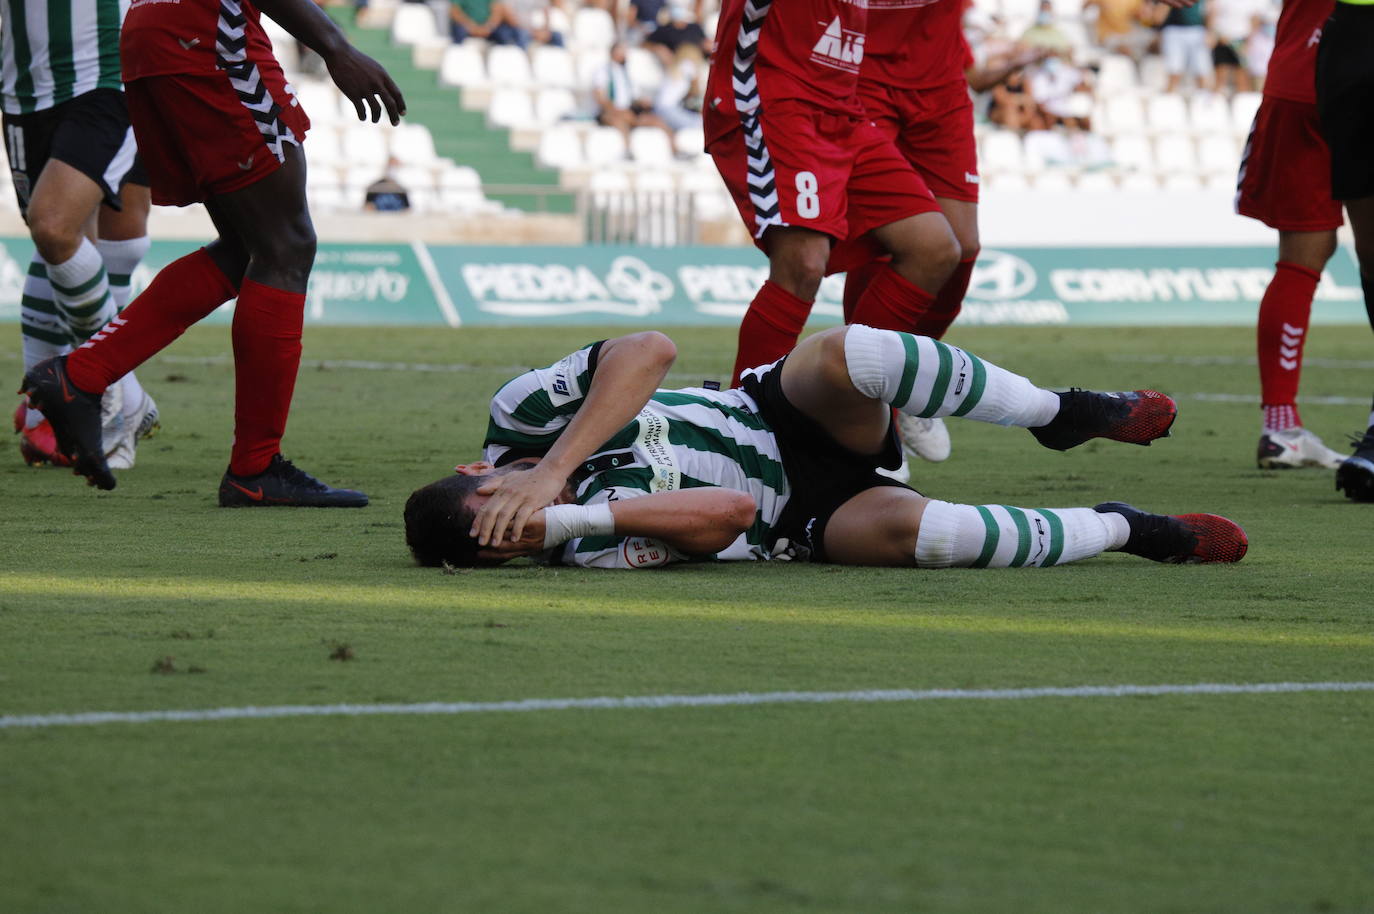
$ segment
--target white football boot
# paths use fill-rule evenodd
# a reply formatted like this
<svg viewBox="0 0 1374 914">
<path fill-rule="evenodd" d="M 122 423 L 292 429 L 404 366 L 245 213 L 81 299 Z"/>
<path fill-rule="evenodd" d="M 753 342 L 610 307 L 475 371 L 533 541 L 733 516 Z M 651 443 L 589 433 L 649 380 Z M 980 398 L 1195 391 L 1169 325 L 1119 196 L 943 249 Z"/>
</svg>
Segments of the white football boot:
<svg viewBox="0 0 1374 914">
<path fill-rule="evenodd" d="M 925 418 L 903 414 L 898 414 L 898 431 L 906 454 L 931 462 L 942 462 L 951 455 L 951 443 L 949 433 L 942 418 Z"/>
<path fill-rule="evenodd" d="M 122 422 L 116 434 L 112 435 L 107 431 L 103 439 L 106 447 L 107 462 L 111 469 L 131 469 L 135 462 L 136 447 L 139 440 L 151 437 L 160 427 L 158 410 L 155 402 L 145 389 L 142 393 L 143 398 L 136 412 L 128 416 L 121 416 Z M 111 390 L 122 386 L 121 384 L 111 385 Z"/>
<path fill-rule="evenodd" d="M 1257 450 L 1257 465 L 1263 469 L 1279 469 L 1308 467 L 1337 468 L 1346 457 L 1326 446 L 1317 435 L 1303 427 L 1294 427 L 1283 430 L 1264 433 L 1260 438 Z"/>
</svg>

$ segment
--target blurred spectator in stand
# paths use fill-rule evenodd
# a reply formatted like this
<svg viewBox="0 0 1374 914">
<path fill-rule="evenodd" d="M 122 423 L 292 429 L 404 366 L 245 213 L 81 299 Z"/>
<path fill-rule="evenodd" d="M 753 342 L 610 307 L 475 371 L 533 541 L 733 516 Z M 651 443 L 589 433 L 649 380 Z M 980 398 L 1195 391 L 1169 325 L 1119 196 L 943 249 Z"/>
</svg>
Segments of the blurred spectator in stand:
<svg viewBox="0 0 1374 914">
<path fill-rule="evenodd" d="M 639 126 L 653 126 L 668 130 L 667 124 L 654 113 L 653 102 L 639 93 L 632 83 L 626 65 L 626 48 L 623 42 L 618 42 L 610 48 L 608 60 L 598 68 L 593 78 L 592 91 L 597 110 L 596 119 L 600 124 L 617 128 L 628 137 L 630 130 Z"/>
<path fill-rule="evenodd" d="M 562 46 L 563 40 L 560 34 L 533 23 L 531 14 L 536 10 L 546 10 L 550 5 L 549 0 L 450 0 L 450 35 L 455 44 L 469 37 L 485 38 L 490 44 L 515 45 L 525 49 L 532 41 Z M 561 6 L 563 0 L 555 0 L 554 5 Z"/>
<path fill-rule="evenodd" d="M 1245 59 L 1245 46 L 1252 28 L 1252 21 L 1260 5 L 1253 0 L 1209 0 L 1209 26 L 1214 37 L 1212 52 L 1216 91 L 1228 93 L 1253 91 L 1254 86 Z"/>
<path fill-rule="evenodd" d="M 1091 130 L 1090 117 L 1093 105 L 1092 87 L 1085 71 L 1077 67 L 1064 55 L 1057 54 L 1043 59 L 1029 75 L 1030 94 L 1040 109 L 1048 115 L 1049 126 L 1062 126 L 1070 129 Z"/>
<path fill-rule="evenodd" d="M 1096 8 L 1098 12 L 1094 26 L 1094 42 L 1105 51 L 1126 55 L 1138 63 L 1155 40 L 1156 34 L 1149 22 L 1149 8 L 1144 0 L 1085 0 L 1083 9 Z"/>
<path fill-rule="evenodd" d="M 668 0 L 631 0 L 623 5 L 619 19 L 621 30 L 626 39 L 636 44 L 641 43 L 648 34 L 656 29 L 661 24 L 660 19 L 667 16 Z"/>
<path fill-rule="evenodd" d="M 978 93 L 989 93 L 987 116 L 990 122 L 1016 131 L 1043 130 L 1049 127 L 1049 117 L 1036 102 L 1030 91 L 1024 68 L 1042 61 L 1050 52 L 1043 48 L 1012 47 L 1010 51 L 987 58 L 983 64 L 970 67 L 966 74 L 971 89 Z"/>
<path fill-rule="evenodd" d="M 683 44 L 667 69 L 654 99 L 654 112 L 664 123 L 669 130 L 674 132 L 687 127 L 701 127 L 703 122 L 701 111 L 706 71 L 704 56 L 696 45 Z M 697 150 L 675 150 L 680 153 L 701 151 Z"/>
<path fill-rule="evenodd" d="M 1167 74 L 1166 91 L 1177 92 L 1185 75 L 1192 76 L 1199 91 L 1211 88 L 1212 72 L 1212 59 L 1208 41 L 1207 8 L 1211 0 L 1199 0 L 1194 5 L 1183 8 L 1173 8 L 1161 2 L 1156 4 L 1156 20 L 1160 25 L 1160 48 Z"/>
<path fill-rule="evenodd" d="M 389 160 L 383 176 L 367 187 L 365 193 L 364 210 L 379 212 L 402 212 L 410 209 L 411 205 L 407 189 L 396 179 L 395 174 L 401 163 L 392 156 Z"/>
<path fill-rule="evenodd" d="M 1251 30 L 1245 42 L 1245 64 L 1256 92 L 1262 90 L 1270 59 L 1275 47 L 1275 21 L 1266 15 L 1257 14 L 1252 17 Z"/>
<path fill-rule="evenodd" d="M 1060 54 L 1069 54 L 1072 50 L 1072 41 L 1064 31 L 1056 24 L 1052 0 L 1041 0 L 1033 25 L 1024 32 L 1018 41 L 1023 47 L 1042 48 Z"/>
<path fill-rule="evenodd" d="M 649 33 L 645 39 L 645 46 L 656 53 L 666 69 L 673 65 L 674 58 L 682 47 L 689 45 L 697 47 L 705 58 L 711 54 L 712 46 L 701 26 L 694 20 L 692 11 L 685 3 L 676 1 L 669 4 L 667 21 Z"/>
</svg>

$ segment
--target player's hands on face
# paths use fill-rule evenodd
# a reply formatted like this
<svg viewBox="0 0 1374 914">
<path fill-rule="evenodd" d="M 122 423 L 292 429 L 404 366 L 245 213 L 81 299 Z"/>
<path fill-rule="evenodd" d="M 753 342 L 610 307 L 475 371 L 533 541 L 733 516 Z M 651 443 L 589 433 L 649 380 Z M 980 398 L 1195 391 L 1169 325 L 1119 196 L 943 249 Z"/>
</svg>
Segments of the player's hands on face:
<svg viewBox="0 0 1374 914">
<path fill-rule="evenodd" d="M 542 509 L 530 516 L 519 539 L 495 542 L 478 551 L 477 555 L 481 560 L 502 562 L 521 557 L 536 555 L 544 550 L 545 523 Z"/>
<path fill-rule="evenodd" d="M 477 513 L 472 531 L 480 546 L 497 545 L 504 539 L 522 541 L 530 518 L 537 512 L 552 503 L 563 490 L 567 479 L 547 464 L 540 464 L 529 470 L 493 477 L 477 489 L 477 494 L 492 496 Z M 542 521 L 540 522 L 540 541 L 542 549 Z"/>
<path fill-rule="evenodd" d="M 400 116 L 406 113 L 405 101 L 398 87 L 380 64 L 351 46 L 345 46 L 339 53 L 327 61 L 329 73 L 336 86 L 353 104 L 360 120 L 370 120 L 374 123 L 378 122 L 384 108 L 391 125 L 398 125 Z"/>
</svg>

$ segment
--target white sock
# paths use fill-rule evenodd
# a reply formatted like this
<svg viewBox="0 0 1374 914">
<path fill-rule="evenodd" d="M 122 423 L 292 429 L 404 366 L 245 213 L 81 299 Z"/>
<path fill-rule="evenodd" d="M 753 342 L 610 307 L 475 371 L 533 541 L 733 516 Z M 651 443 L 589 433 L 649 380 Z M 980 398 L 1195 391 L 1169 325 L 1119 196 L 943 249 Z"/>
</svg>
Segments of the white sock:
<svg viewBox="0 0 1374 914">
<path fill-rule="evenodd" d="M 1034 386 L 1030 381 L 953 346 L 927 337 L 851 324 L 845 338 L 845 353 L 850 377 L 856 389 L 867 396 L 887 402 L 905 414 L 924 417 L 961 416 L 983 422 L 1035 428 L 1049 423 L 1058 413 L 1060 401 L 1057 394 Z"/>
<path fill-rule="evenodd" d="M 146 394 L 134 372 L 130 371 L 120 381 L 122 392 L 122 411 L 126 420 L 134 418 L 141 412 Z"/>
<path fill-rule="evenodd" d="M 1130 532 L 1125 518 L 1117 514 L 1100 514 L 1090 508 L 1027 509 L 996 505 L 972 506 L 933 500 L 926 505 L 918 533 L 915 555 L 917 567 L 1045 567 L 1074 561 L 1123 547 Z"/>
<path fill-rule="evenodd" d="M 108 278 L 110 292 L 117 308 L 120 312 L 128 305 L 132 296 L 132 275 L 150 249 L 151 239 L 145 235 L 137 238 L 122 240 L 97 239 L 95 245 L 104 263 Z"/>
<path fill-rule="evenodd" d="M 78 340 L 85 341 L 118 313 L 111 296 L 103 260 L 92 242 L 84 237 L 77 251 L 69 260 L 59 264 L 47 264 L 47 271 L 55 302 L 69 329 Z"/>
</svg>

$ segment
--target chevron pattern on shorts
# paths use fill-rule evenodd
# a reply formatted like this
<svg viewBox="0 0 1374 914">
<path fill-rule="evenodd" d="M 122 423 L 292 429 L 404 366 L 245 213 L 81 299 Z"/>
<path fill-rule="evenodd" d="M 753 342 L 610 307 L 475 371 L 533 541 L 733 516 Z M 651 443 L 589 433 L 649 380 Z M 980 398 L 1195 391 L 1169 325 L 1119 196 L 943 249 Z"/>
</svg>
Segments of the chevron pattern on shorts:
<svg viewBox="0 0 1374 914">
<path fill-rule="evenodd" d="M 247 18 L 240 0 L 220 0 L 220 12 L 216 32 L 217 64 L 225 73 L 244 107 L 250 112 L 268 148 L 280 162 L 284 160 L 283 142 L 300 145 L 290 128 L 280 121 L 281 108 L 271 96 L 255 64 L 247 58 Z"/>
<path fill-rule="evenodd" d="M 736 109 L 741 121 L 747 153 L 747 180 L 750 198 L 755 210 L 755 237 L 760 237 L 769 225 L 783 225 L 772 160 L 765 140 L 759 115 L 760 100 L 755 65 L 761 32 L 773 0 L 746 0 L 742 14 L 733 61 L 732 80 Z"/>
</svg>

